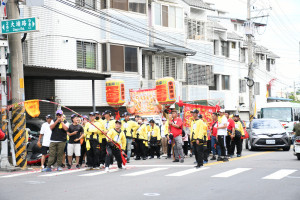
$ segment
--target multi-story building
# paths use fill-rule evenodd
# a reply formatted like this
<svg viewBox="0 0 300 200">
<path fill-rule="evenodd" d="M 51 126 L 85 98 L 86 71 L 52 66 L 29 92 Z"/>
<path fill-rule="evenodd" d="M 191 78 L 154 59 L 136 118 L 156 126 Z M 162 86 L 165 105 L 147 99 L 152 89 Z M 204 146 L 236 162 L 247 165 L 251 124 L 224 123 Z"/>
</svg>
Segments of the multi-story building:
<svg viewBox="0 0 300 200">
<path fill-rule="evenodd" d="M 85 80 L 68 80 L 68 76 L 63 80 L 39 80 L 25 79 L 26 94 L 26 98 L 37 98 L 36 94 L 43 94 L 42 98 L 51 98 L 84 113 L 92 110 L 93 82 L 94 84 L 95 104 L 98 110 L 107 109 L 105 94 L 105 75 L 110 75 L 111 78 L 125 80 L 126 100 L 129 101 L 129 89 L 148 88 L 154 88 L 156 79 L 167 76 L 175 78 L 177 97 L 187 101 L 206 99 L 215 99 L 224 103 L 225 108 L 232 111 L 248 111 L 248 96 L 245 78 L 247 74 L 247 44 L 244 37 L 243 28 L 244 20 L 221 17 L 220 11 L 214 9 L 202 1 L 198 0 L 97 0 L 45 0 L 45 7 L 24 7 L 23 12 L 24 17 L 40 17 L 40 32 L 30 33 L 23 44 L 25 68 L 34 67 L 38 70 L 59 70 L 63 73 L 69 74 L 76 73 L 86 75 Z M 266 70 L 271 78 L 269 71 L 274 71 L 276 55 L 268 50 L 257 45 L 256 52 L 257 66 L 260 66 L 256 73 Z M 266 86 L 268 79 L 261 80 L 257 78 L 255 85 L 258 102 L 264 102 L 266 98 Z M 88 76 L 103 80 L 90 81 Z M 263 78 L 261 73 L 258 77 Z"/>
</svg>

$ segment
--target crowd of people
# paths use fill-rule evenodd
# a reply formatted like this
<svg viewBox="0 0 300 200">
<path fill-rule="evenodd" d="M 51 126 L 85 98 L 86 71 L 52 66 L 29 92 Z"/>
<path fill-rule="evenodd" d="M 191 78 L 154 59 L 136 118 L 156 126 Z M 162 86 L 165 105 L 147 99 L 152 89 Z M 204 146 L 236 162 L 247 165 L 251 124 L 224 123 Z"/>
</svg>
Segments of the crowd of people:
<svg viewBox="0 0 300 200">
<path fill-rule="evenodd" d="M 131 157 L 135 156 L 134 160 L 144 160 L 157 158 L 161 160 L 161 154 L 175 162 L 184 163 L 184 159 L 189 156 L 191 157 L 195 156 L 195 167 L 199 168 L 208 162 L 209 156 L 212 155 L 210 160 L 214 160 L 226 162 L 233 156 L 236 148 L 237 157 L 241 157 L 244 132 L 244 124 L 238 115 L 231 116 L 222 109 L 217 113 L 212 114 L 213 123 L 210 127 L 202 118 L 202 116 L 197 109 L 191 111 L 193 118 L 191 121 L 190 128 L 183 127 L 183 121 L 175 109 L 169 113 L 165 112 L 162 120 L 162 124 L 157 124 L 152 118 L 149 122 L 147 119 L 137 115 L 132 119 L 130 114 L 126 112 L 122 115 L 122 120 L 115 120 L 110 111 L 105 111 L 102 115 L 99 111 L 89 113 L 89 116 L 79 116 L 74 113 L 71 117 L 71 123 L 68 122 L 62 110 L 57 110 L 55 119 L 50 115 L 46 115 L 46 122 L 42 125 L 38 142 L 41 147 L 42 153 L 41 167 L 43 172 L 49 172 L 53 170 L 53 164 L 57 164 L 56 171 L 62 171 L 64 167 L 71 169 L 74 158 L 76 163 L 76 168 L 86 167 L 89 169 L 99 169 L 104 168 L 108 173 L 110 165 L 113 163 L 115 157 L 119 169 L 125 168 L 123 160 L 126 159 L 127 163 L 130 163 Z M 49 155 L 47 165 L 45 165 L 45 159 L 49 151 Z"/>
</svg>

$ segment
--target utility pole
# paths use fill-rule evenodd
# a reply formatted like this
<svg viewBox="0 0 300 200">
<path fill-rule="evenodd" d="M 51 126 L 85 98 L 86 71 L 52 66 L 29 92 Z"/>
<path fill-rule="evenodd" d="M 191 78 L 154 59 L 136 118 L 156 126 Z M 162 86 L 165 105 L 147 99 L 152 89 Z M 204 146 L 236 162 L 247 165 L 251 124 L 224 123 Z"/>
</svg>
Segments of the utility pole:
<svg viewBox="0 0 300 200">
<path fill-rule="evenodd" d="M 252 37 L 252 31 L 251 12 L 251 0 L 247 0 L 247 20 L 250 30 L 248 34 L 247 33 L 248 55 L 248 77 L 250 81 L 254 83 L 253 76 L 254 75 L 253 71 L 254 69 L 253 56 Z M 249 85 L 249 116 L 250 122 L 253 118 L 255 113 L 254 112 L 254 90 L 254 84 L 253 85 Z"/>
<path fill-rule="evenodd" d="M 8 34 L 10 57 L 11 74 L 12 86 L 12 99 L 13 103 L 17 103 L 21 102 L 25 100 L 24 87 L 23 59 L 22 55 L 22 51 L 21 38 L 20 33 Z M 27 153 L 26 146 L 25 115 L 25 109 L 23 104 L 18 106 L 14 106 L 12 110 L 12 120 L 13 140 L 15 144 L 16 156 L 16 165 L 25 168 L 27 167 Z M 19 19 L 20 17 L 19 10 L 18 5 L 19 7 L 19 0 L 8 0 L 7 5 L 7 15 L 8 19 Z"/>
</svg>

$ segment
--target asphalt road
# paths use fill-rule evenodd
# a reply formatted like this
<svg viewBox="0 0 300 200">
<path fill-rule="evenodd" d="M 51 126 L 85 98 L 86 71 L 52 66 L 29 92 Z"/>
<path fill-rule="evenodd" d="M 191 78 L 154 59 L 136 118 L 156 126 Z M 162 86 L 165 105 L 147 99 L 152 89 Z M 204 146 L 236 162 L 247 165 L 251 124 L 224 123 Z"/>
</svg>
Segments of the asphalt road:
<svg viewBox="0 0 300 200">
<path fill-rule="evenodd" d="M 133 161 L 128 165 L 126 170 L 116 171 L 114 166 L 109 173 L 105 173 L 101 170 L 86 171 L 85 169 L 76 170 L 76 169 L 59 172 L 42 173 L 34 169 L 32 169 L 26 172 L 0 173 L 0 200 L 7 200 L 20 199 L 24 200 L 41 199 L 45 200 L 64 199 L 70 199 L 74 200 L 81 199 L 130 199 L 134 200 L 147 199 L 190 199 L 251 200 L 255 199 L 276 200 L 288 200 L 299 199 L 300 193 L 300 163 L 292 153 L 292 151 L 286 152 L 278 150 L 259 151 L 251 152 L 244 150 L 242 158 L 233 158 L 228 163 L 218 162 L 210 162 L 202 168 L 196 171 L 193 167 L 194 158 L 186 158 L 183 164 L 179 163 L 173 164 L 171 160 L 159 159 L 140 161 Z"/>
</svg>

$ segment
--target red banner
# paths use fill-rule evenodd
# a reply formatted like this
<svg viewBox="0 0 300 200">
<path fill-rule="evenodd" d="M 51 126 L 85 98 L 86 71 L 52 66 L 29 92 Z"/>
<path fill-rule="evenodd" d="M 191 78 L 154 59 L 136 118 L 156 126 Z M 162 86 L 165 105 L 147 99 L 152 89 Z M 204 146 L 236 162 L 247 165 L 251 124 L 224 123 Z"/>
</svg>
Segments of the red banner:
<svg viewBox="0 0 300 200">
<path fill-rule="evenodd" d="M 183 123 L 185 127 L 190 127 L 191 122 L 193 118 L 192 115 L 191 111 L 195 109 L 199 110 L 199 115 L 200 113 L 203 117 L 203 121 L 208 125 L 209 128 L 212 124 L 212 113 L 215 112 L 216 112 L 216 107 L 210 106 L 197 105 L 191 104 L 183 104 L 184 106 L 184 121 Z"/>
</svg>

